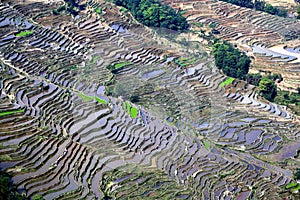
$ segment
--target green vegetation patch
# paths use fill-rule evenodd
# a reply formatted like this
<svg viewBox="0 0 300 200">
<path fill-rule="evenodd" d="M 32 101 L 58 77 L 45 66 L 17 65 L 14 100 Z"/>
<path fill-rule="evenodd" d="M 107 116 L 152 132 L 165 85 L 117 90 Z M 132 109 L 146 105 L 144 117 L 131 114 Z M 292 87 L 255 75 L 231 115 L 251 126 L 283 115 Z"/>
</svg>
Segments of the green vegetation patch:
<svg viewBox="0 0 300 200">
<path fill-rule="evenodd" d="M 121 7 L 120 11 L 123 12 L 127 12 L 129 10 L 123 7 Z"/>
<path fill-rule="evenodd" d="M 292 182 L 285 186 L 286 189 L 289 189 L 294 187 L 298 185 L 296 182 Z"/>
<path fill-rule="evenodd" d="M 115 63 L 117 64 L 107 66 L 107 70 L 108 68 L 111 72 L 115 72 L 114 71 L 119 69 L 125 66 L 133 64 L 130 62 L 121 62 L 119 63 Z"/>
<path fill-rule="evenodd" d="M 10 161 L 13 159 L 8 155 L 1 155 L 0 157 L 0 161 Z"/>
<path fill-rule="evenodd" d="M 102 104 L 106 104 L 108 103 L 104 100 L 100 98 L 95 96 L 94 99 L 98 102 Z"/>
<path fill-rule="evenodd" d="M 123 102 L 122 106 L 125 111 L 133 118 L 137 118 L 138 114 L 138 108 L 137 108 L 133 106 L 127 101 L 125 102 Z"/>
<path fill-rule="evenodd" d="M 102 10 L 99 6 L 96 10 L 95 8 L 95 12 L 99 14 L 103 13 L 102 12 Z"/>
<path fill-rule="evenodd" d="M 94 98 L 81 93 L 76 94 L 86 102 L 89 102 L 93 100 Z"/>
<path fill-rule="evenodd" d="M 300 190 L 300 184 L 296 182 L 292 182 L 285 186 L 286 189 L 293 193 L 298 193 Z"/>
<path fill-rule="evenodd" d="M 86 102 L 90 102 L 94 100 L 95 100 L 100 103 L 102 104 L 106 104 L 108 103 L 104 100 L 98 97 L 94 96 L 88 96 L 84 94 L 80 93 L 78 93 L 76 94 Z"/>
<path fill-rule="evenodd" d="M 296 93 L 287 91 L 283 91 L 279 89 L 277 90 L 277 94 L 274 100 L 275 103 L 289 107 L 292 111 L 298 115 L 300 115 L 300 93 Z"/>
<path fill-rule="evenodd" d="M 175 58 L 174 62 L 182 67 L 186 67 L 187 66 L 192 65 L 198 62 L 199 60 L 195 58 L 192 57 L 186 58 L 181 57 L 176 59 Z"/>
<path fill-rule="evenodd" d="M 0 117 L 9 115 L 17 113 L 21 113 L 24 112 L 24 109 L 16 109 L 18 110 L 14 110 L 8 111 L 0 112 Z"/>
<path fill-rule="evenodd" d="M 231 84 L 234 80 L 234 78 L 230 77 L 228 78 L 219 85 L 220 88 L 225 86 L 226 85 Z"/>
<path fill-rule="evenodd" d="M 210 150 L 210 143 L 206 141 L 202 141 L 204 145 L 207 150 Z"/>
<path fill-rule="evenodd" d="M 287 10 L 270 5 L 272 4 L 267 3 L 263 0 L 255 0 L 255 4 L 253 0 L 242 0 L 244 1 L 238 0 L 220 0 L 223 1 L 234 4 L 239 6 L 248 8 L 252 9 L 255 8 L 255 10 L 262 11 L 270 14 L 275 15 L 282 17 L 287 17 Z"/>
<path fill-rule="evenodd" d="M 239 51 L 238 49 L 233 47 L 232 45 L 227 42 L 224 42 L 220 43 L 216 43 L 213 45 L 212 52 L 214 56 L 215 60 L 215 65 L 216 65 L 218 69 L 222 69 L 223 73 L 227 75 L 228 76 L 236 78 L 243 79 L 245 78 L 249 70 L 251 61 L 244 52 Z"/>
<path fill-rule="evenodd" d="M 160 1 L 156 0 L 134 0 L 136 1 L 128 0 L 114 0 L 114 3 L 118 6 L 124 7 L 129 10 L 136 20 L 145 25 L 151 27 L 159 27 L 173 30 L 178 31 L 184 31 L 188 29 L 189 25 L 184 17 L 178 12 L 174 9 L 168 5 L 163 5 Z"/>
<path fill-rule="evenodd" d="M 275 97 L 276 97 L 277 93 L 277 87 L 273 80 L 268 78 L 269 77 L 265 77 L 261 79 L 258 86 L 260 94 L 267 100 L 273 102 Z"/>
<path fill-rule="evenodd" d="M 19 37 L 27 36 L 33 34 L 33 31 L 22 31 L 24 32 L 17 33 L 16 36 Z"/>
<path fill-rule="evenodd" d="M 19 193 L 18 192 L 16 185 L 14 185 L 11 178 L 13 177 L 9 174 L 1 170 L 0 171 L 0 199 L 15 200 L 28 200 L 30 199 L 24 196 Z"/>
</svg>

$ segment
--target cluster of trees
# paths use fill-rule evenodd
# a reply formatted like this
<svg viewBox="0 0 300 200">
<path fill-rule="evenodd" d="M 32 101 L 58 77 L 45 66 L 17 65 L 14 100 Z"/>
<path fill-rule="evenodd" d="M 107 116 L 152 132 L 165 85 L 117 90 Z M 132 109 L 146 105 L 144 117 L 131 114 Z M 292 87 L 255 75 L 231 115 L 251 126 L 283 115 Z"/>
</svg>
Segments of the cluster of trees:
<svg viewBox="0 0 300 200">
<path fill-rule="evenodd" d="M 115 4 L 119 6 L 122 6 L 128 9 L 137 20 L 138 21 L 143 24 L 150 27 L 158 27 L 165 28 L 177 31 L 182 31 L 187 30 L 189 26 L 186 20 L 180 13 L 176 11 L 168 5 L 162 5 L 159 0 L 114 0 Z"/>
<path fill-rule="evenodd" d="M 212 53 L 213 53 L 215 59 L 215 63 L 218 69 L 222 69 L 223 73 L 227 75 L 228 76 L 236 78 L 243 79 L 245 78 L 249 70 L 251 61 L 246 55 L 245 53 L 240 51 L 227 42 L 222 42 L 224 43 L 216 43 L 213 45 L 213 49 Z"/>
<path fill-rule="evenodd" d="M 262 75 L 258 73 L 256 74 L 247 74 L 245 80 L 249 83 L 258 86 L 259 92 L 261 96 L 270 101 L 273 102 L 275 98 L 277 95 L 277 87 L 275 83 L 276 81 L 281 82 L 283 79 L 281 74 L 271 74 L 266 76 L 262 76 Z"/>
<path fill-rule="evenodd" d="M 272 74 L 265 76 L 260 75 L 262 74 L 248 74 L 251 62 L 245 53 L 240 51 L 227 42 L 216 42 L 213 46 L 212 52 L 214 56 L 217 68 L 222 70 L 224 74 L 228 76 L 244 80 L 251 84 L 258 86 L 259 94 L 269 101 L 273 102 L 277 94 L 277 87 L 275 83 L 276 81 L 281 82 L 283 79 L 281 74 Z"/>
<path fill-rule="evenodd" d="M 269 4 L 264 1 L 260 0 L 255 0 L 253 3 L 253 0 L 221 0 L 223 1 L 237 5 L 243 7 L 254 9 L 254 8 L 257 10 L 266 12 L 273 15 L 277 15 L 282 17 L 286 17 L 287 15 L 287 11 L 283 9 L 280 9 Z"/>
<path fill-rule="evenodd" d="M 263 77 L 260 73 L 256 73 L 258 74 L 247 74 L 245 80 L 246 81 L 250 84 L 257 86 L 259 85 L 259 83 Z M 275 82 L 277 79 L 278 81 L 279 82 L 283 81 L 283 78 L 281 74 L 270 74 L 266 76 L 264 76 L 271 80 Z"/>
<path fill-rule="evenodd" d="M 267 77 L 263 77 L 260 81 L 258 87 L 260 94 L 267 100 L 273 102 L 277 94 L 277 87 L 274 81 L 271 79 Z"/>
<path fill-rule="evenodd" d="M 75 16 L 78 15 L 78 14 L 80 10 L 84 10 L 86 8 L 86 4 L 79 4 L 77 1 L 73 0 L 64 0 L 65 4 L 66 5 L 63 5 L 57 8 L 58 9 L 53 9 L 53 13 L 54 15 L 58 15 L 61 13 L 59 12 L 65 11 L 70 13 Z"/>
</svg>

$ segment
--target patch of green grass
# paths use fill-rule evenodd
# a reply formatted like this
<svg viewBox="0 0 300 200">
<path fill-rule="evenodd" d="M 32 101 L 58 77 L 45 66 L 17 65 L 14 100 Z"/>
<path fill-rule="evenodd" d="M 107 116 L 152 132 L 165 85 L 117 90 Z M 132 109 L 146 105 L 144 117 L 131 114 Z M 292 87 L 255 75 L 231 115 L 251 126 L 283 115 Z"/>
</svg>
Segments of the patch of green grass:
<svg viewBox="0 0 300 200">
<path fill-rule="evenodd" d="M 99 6 L 96 10 L 95 8 L 95 12 L 99 14 L 103 13 L 102 12 L 102 10 Z"/>
<path fill-rule="evenodd" d="M 285 186 L 286 189 L 292 188 L 298 185 L 297 184 L 296 182 L 292 182 Z M 299 183 L 299 185 L 300 185 L 300 184 Z"/>
<path fill-rule="evenodd" d="M 138 109 L 134 107 L 131 107 L 130 112 L 130 116 L 133 118 L 137 118 L 138 113 Z"/>
<path fill-rule="evenodd" d="M 121 7 L 120 11 L 123 12 L 127 12 L 129 10 L 123 7 Z"/>
<path fill-rule="evenodd" d="M 131 106 L 131 104 L 127 101 L 125 102 L 123 102 L 122 106 L 125 111 L 133 118 L 137 118 L 138 114 L 138 108 Z"/>
<path fill-rule="evenodd" d="M 182 67 L 188 66 L 194 64 L 198 62 L 199 60 L 193 57 L 185 58 L 182 57 L 175 59 L 174 62 Z"/>
<path fill-rule="evenodd" d="M 118 63 L 114 65 L 114 69 L 118 69 L 124 66 L 129 65 L 132 63 L 130 62 L 121 62 L 123 63 Z"/>
<path fill-rule="evenodd" d="M 89 102 L 93 100 L 94 98 L 81 93 L 78 93 L 78 96 L 84 100 L 85 102 Z"/>
<path fill-rule="evenodd" d="M 32 31 L 22 31 L 24 32 L 17 33 L 16 36 L 19 37 L 27 36 L 32 34 L 34 32 Z"/>
<path fill-rule="evenodd" d="M 77 70 L 78 69 L 77 66 L 73 65 L 68 67 L 70 68 L 69 69 L 73 70 Z"/>
<path fill-rule="evenodd" d="M 24 109 L 17 109 L 19 110 L 14 110 L 8 111 L 0 112 L 0 117 L 9 115 L 17 113 L 21 113 L 24 112 Z"/>
<path fill-rule="evenodd" d="M 228 78 L 219 85 L 219 88 L 224 87 L 226 85 L 231 84 L 234 80 L 234 78 L 230 77 Z"/>
<path fill-rule="evenodd" d="M 108 103 L 104 100 L 98 97 L 94 96 L 88 96 L 84 94 L 80 93 L 78 93 L 78 96 L 84 100 L 86 102 L 90 102 L 94 100 L 95 100 L 100 103 L 102 104 L 106 104 Z"/>
<path fill-rule="evenodd" d="M 122 62 L 120 63 L 115 63 L 117 64 L 107 66 L 107 70 L 108 69 L 113 72 L 113 71 L 121 68 L 127 65 L 133 64 L 130 62 Z"/>
<path fill-rule="evenodd" d="M 100 98 L 95 96 L 94 99 L 100 103 L 102 104 L 106 104 L 108 103 L 104 100 Z"/>
<path fill-rule="evenodd" d="M 203 26 L 204 25 L 200 22 L 193 22 L 191 23 L 199 28 L 202 28 Z"/>
<path fill-rule="evenodd" d="M 210 143 L 206 141 L 202 141 L 206 149 L 209 150 L 210 148 Z"/>
<path fill-rule="evenodd" d="M 13 159 L 8 155 L 1 155 L 0 157 L 0 161 L 10 161 Z"/>
</svg>

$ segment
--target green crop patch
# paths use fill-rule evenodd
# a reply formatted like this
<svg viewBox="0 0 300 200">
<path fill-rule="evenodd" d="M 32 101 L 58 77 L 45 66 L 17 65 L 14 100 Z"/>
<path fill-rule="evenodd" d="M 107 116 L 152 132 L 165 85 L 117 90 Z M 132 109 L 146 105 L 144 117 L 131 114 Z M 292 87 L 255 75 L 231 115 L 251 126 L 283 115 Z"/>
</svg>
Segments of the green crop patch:
<svg viewBox="0 0 300 200">
<path fill-rule="evenodd" d="M 17 33 L 16 36 L 19 37 L 27 36 L 33 34 L 33 31 L 22 31 L 24 32 Z"/>
<path fill-rule="evenodd" d="M 228 78 L 219 85 L 219 88 L 224 87 L 226 85 L 231 84 L 234 80 L 234 78 L 230 77 Z"/>
<path fill-rule="evenodd" d="M 120 63 L 115 63 L 117 64 L 107 66 L 107 70 L 108 69 L 112 72 L 115 70 L 119 69 L 125 66 L 133 64 L 130 62 L 122 62 Z"/>
<path fill-rule="evenodd" d="M 174 60 L 174 62 L 180 66 L 183 67 L 184 67 L 195 64 L 200 60 L 197 59 L 192 57 L 186 58 L 181 57 Z"/>
<path fill-rule="evenodd" d="M 85 102 L 89 102 L 93 100 L 94 98 L 81 93 L 78 93 L 78 96 L 84 100 Z"/>
<path fill-rule="evenodd" d="M 102 12 L 102 10 L 99 6 L 95 11 L 96 13 L 101 14 Z"/>
<path fill-rule="evenodd" d="M 9 115 L 17 113 L 21 113 L 24 112 L 24 109 L 17 109 L 19 110 L 14 110 L 8 111 L 0 112 L 0 117 Z"/>
<path fill-rule="evenodd" d="M 138 114 L 138 108 L 131 106 L 131 104 L 127 101 L 123 103 L 122 106 L 125 111 L 133 118 L 137 118 Z"/>
<path fill-rule="evenodd" d="M 209 150 L 210 148 L 210 143 L 206 141 L 203 141 L 203 143 L 206 149 Z"/>
<path fill-rule="evenodd" d="M 77 94 L 77 95 L 86 102 L 90 102 L 94 100 L 102 104 L 106 104 L 108 103 L 104 100 L 98 97 L 94 96 L 88 96 L 84 94 L 80 93 Z"/>
<path fill-rule="evenodd" d="M 98 102 L 102 104 L 106 104 L 108 103 L 104 100 L 100 98 L 95 96 L 94 99 Z"/>
<path fill-rule="evenodd" d="M 297 184 L 296 182 L 292 182 L 285 186 L 286 189 L 289 189 L 294 187 L 298 185 Z"/>
</svg>

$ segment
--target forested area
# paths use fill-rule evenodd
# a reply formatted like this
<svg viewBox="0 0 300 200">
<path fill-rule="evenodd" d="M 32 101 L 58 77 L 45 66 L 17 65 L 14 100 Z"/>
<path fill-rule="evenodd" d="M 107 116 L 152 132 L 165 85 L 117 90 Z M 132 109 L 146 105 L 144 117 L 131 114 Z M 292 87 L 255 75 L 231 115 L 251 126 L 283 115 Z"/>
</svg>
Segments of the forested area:
<svg viewBox="0 0 300 200">
<path fill-rule="evenodd" d="M 169 6 L 167 5 L 163 5 L 157 0 L 115 0 L 115 5 L 122 6 L 128 9 L 137 20 L 138 21 L 143 24 L 150 27 L 156 27 L 165 28 L 177 31 L 182 31 L 187 30 L 189 26 L 185 18 L 178 12 Z"/>
<path fill-rule="evenodd" d="M 217 43 L 213 45 L 213 49 L 212 53 L 213 53 L 215 59 L 215 63 L 218 68 L 218 69 L 222 69 L 223 73 L 227 75 L 228 76 L 241 79 L 244 79 L 249 70 L 250 65 L 251 61 L 246 55 L 245 53 L 240 51 L 227 42 L 222 42 L 224 43 Z"/>
<path fill-rule="evenodd" d="M 277 15 L 282 17 L 286 17 L 287 15 L 287 11 L 283 9 L 280 9 L 269 4 L 264 1 L 260 0 L 255 0 L 254 2 L 251 0 L 221 0 L 223 1 L 237 5 L 243 7 L 254 9 L 261 11 L 266 12 L 273 15 Z"/>
</svg>

